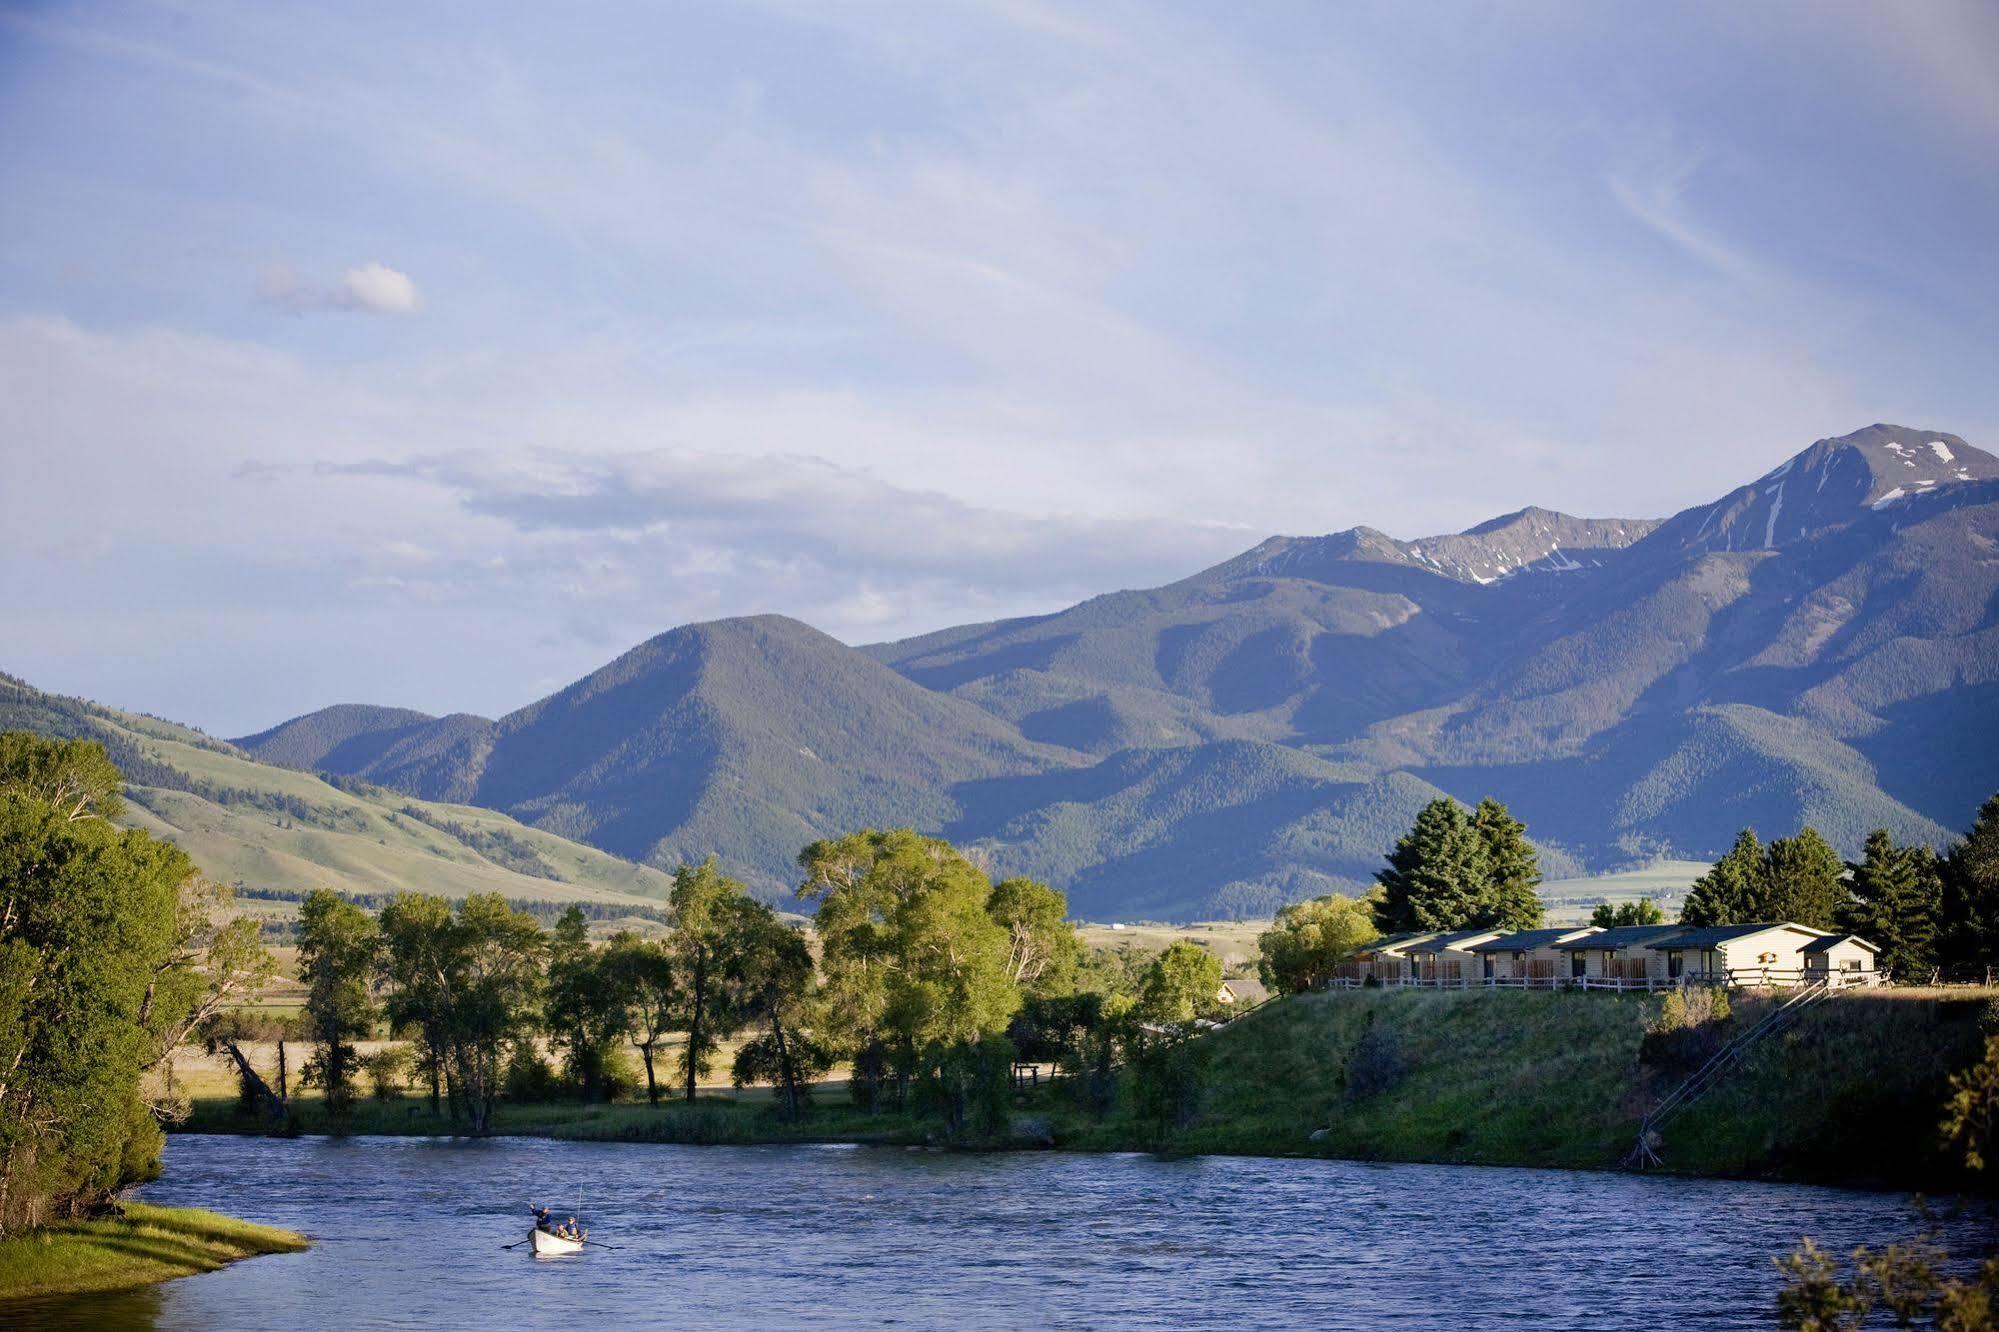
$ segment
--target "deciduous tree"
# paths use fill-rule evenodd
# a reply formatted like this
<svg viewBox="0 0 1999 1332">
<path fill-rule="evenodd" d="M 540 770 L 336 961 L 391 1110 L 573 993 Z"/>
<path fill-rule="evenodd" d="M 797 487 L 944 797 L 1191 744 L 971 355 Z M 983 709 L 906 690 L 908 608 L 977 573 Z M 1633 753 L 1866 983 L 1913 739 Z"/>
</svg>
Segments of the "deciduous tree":
<svg viewBox="0 0 1999 1332">
<path fill-rule="evenodd" d="M 1148 969 L 1137 1007 L 1141 1018 L 1157 1024 L 1183 1024 L 1218 1010 L 1223 974 L 1221 960 L 1203 946 L 1186 940 L 1176 940 L 1160 953 Z"/>
<path fill-rule="evenodd" d="M 1323 986 L 1356 950 L 1377 936 L 1371 900 L 1331 895 L 1282 908 L 1271 929 L 1259 936 L 1259 972 L 1263 982 L 1279 993 L 1299 993 Z"/>
<path fill-rule="evenodd" d="M 298 954 L 301 977 L 308 989 L 304 1008 L 314 1052 L 301 1074 L 303 1080 L 323 1087 L 327 1111 L 337 1118 L 351 1111 L 359 1068 L 355 1042 L 366 1038 L 379 1014 L 372 991 L 382 939 L 376 920 L 368 912 L 334 892 L 322 889 L 309 894 L 300 907 Z"/>
</svg>

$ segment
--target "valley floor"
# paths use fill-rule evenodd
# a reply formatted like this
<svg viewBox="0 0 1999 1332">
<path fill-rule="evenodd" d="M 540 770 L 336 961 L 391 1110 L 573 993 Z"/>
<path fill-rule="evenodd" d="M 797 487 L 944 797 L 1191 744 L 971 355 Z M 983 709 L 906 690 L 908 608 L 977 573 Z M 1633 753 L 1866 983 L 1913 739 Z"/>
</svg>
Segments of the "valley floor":
<svg viewBox="0 0 1999 1332">
<path fill-rule="evenodd" d="M 1163 1143 L 1172 1152 L 1605 1169 L 1623 1161 L 1647 1109 L 1689 1070 L 1642 1046 L 1657 997 L 1559 993 L 1364 991 L 1300 996 L 1271 1004 L 1212 1036 L 1212 1078 L 1198 1114 Z M 1948 1191 L 1968 1187 L 1942 1150 L 1937 1127 L 1949 1076 L 1978 1057 L 1991 991 L 1863 991 L 1811 1009 L 1794 1028 L 1763 1044 L 1731 1075 L 1668 1127 L 1659 1152 L 1673 1173 Z M 503 1105 L 494 1132 L 570 1139 L 729 1143 L 837 1141 L 924 1145 L 943 1141 L 940 1122 L 917 1114 L 865 1114 L 836 1086 L 819 1089 L 816 1105 L 796 1123 L 778 1117 L 765 1093 L 704 1095 L 697 1103 Z M 1042 1086 L 1018 1097 L 1013 1135 L 981 1146 L 1107 1151 L 1148 1150 L 1163 1145 L 1131 1112 L 1128 1095 L 1101 1117 L 1086 1112 L 1066 1086 Z M 452 1134 L 458 1127 L 415 1097 L 365 1101 L 344 1127 L 329 1123 L 316 1100 L 294 1098 L 297 1131 L 408 1135 Z M 204 1097 L 183 1132 L 263 1133 L 268 1126 L 236 1117 L 233 1098 Z M 1758 1000 L 1738 1001 L 1738 1022 L 1754 1022 Z"/>
<path fill-rule="evenodd" d="M 246 1257 L 303 1250 L 309 1242 L 296 1232 L 263 1226 L 202 1210 L 131 1203 L 117 1217 L 58 1223 L 28 1234 L 0 1240 L 0 1312 L 11 1302 L 41 1297 L 127 1289 L 213 1270 Z"/>
</svg>

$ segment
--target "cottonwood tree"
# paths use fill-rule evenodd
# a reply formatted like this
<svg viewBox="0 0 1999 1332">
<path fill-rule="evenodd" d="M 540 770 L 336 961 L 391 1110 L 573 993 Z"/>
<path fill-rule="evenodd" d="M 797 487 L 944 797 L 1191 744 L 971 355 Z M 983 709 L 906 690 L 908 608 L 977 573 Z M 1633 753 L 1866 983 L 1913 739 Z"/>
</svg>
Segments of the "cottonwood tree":
<svg viewBox="0 0 1999 1332">
<path fill-rule="evenodd" d="M 544 1007 L 546 1026 L 552 1040 L 565 1051 L 565 1072 L 586 1102 L 608 1099 L 607 1065 L 612 1052 L 631 1024 L 624 991 L 589 941 L 587 922 L 580 908 L 572 904 L 559 919 L 551 935 Z"/>
<path fill-rule="evenodd" d="M 869 830 L 807 846 L 799 857 L 804 876 L 797 895 L 818 902 L 816 924 L 821 943 L 827 1030 L 838 1031 L 855 1061 L 854 1091 L 858 1100 L 875 1106 L 882 1075 L 893 1076 L 899 1097 L 926 1062 L 934 1064 L 945 1050 L 1003 1033 L 1022 996 L 1009 971 L 1010 935 L 987 911 L 993 888 L 985 874 L 942 839 L 923 837 L 910 830 Z"/>
<path fill-rule="evenodd" d="M 601 960 L 608 982 L 619 991 L 628 1021 L 630 1039 L 639 1050 L 645 1073 L 649 1104 L 658 1105 L 659 1094 L 656 1070 L 656 1049 L 668 1034 L 677 1029 L 683 1003 L 673 959 L 664 946 L 623 930 L 609 941 Z"/>
<path fill-rule="evenodd" d="M 1611 928 L 1656 925 L 1664 922 L 1664 912 L 1651 898 L 1637 898 L 1614 906 L 1609 902 L 1600 903 L 1593 909 L 1589 923 L 1593 926 L 1607 929 Z"/>
<path fill-rule="evenodd" d="M 338 1119 L 351 1111 L 359 1067 L 355 1043 L 368 1036 L 379 1014 L 373 995 L 373 984 L 382 941 L 377 921 L 367 911 L 328 889 L 312 891 L 300 906 L 298 955 L 301 977 L 308 989 L 304 1010 L 314 1054 L 300 1073 L 303 1080 L 323 1087 L 327 1112 Z"/>
<path fill-rule="evenodd" d="M 118 808 L 118 774 L 99 745 L 12 733 L 0 737 L 0 1231 L 76 1214 L 124 1185 L 156 1174 L 162 1135 L 139 1095 L 141 1073 L 159 1035 L 178 1023 L 158 985 L 179 951 L 182 891 L 196 870 L 184 850 L 139 831 L 119 831 L 107 821 Z M 141 1017 L 149 991 L 156 999 L 147 1021 Z"/>
<path fill-rule="evenodd" d="M 994 884 L 988 903 L 987 912 L 1008 934 L 1007 970 L 1015 984 L 1032 993 L 1063 994 L 1075 988 L 1077 967 L 1084 950 L 1074 926 L 1069 921 L 1066 895 L 1050 886 L 1017 876 Z"/>
<path fill-rule="evenodd" d="M 1373 903 L 1367 899 L 1330 895 L 1281 908 L 1271 929 L 1259 935 L 1259 973 L 1264 983 L 1279 993 L 1292 994 L 1319 988 L 1334 976 L 1339 965 L 1378 934 L 1373 917 Z"/>
<path fill-rule="evenodd" d="M 722 978 L 731 993 L 733 1013 L 758 1033 L 740 1048 L 732 1069 L 732 1080 L 738 1088 L 751 1082 L 768 1082 L 775 1088 L 787 1117 L 796 1118 L 805 1102 L 807 1085 L 831 1067 L 831 1053 L 807 1031 L 815 970 L 805 936 L 781 920 L 768 906 L 746 898 L 736 909 Z"/>
<path fill-rule="evenodd" d="M 720 1041 L 731 1025 L 724 991 L 719 983 L 737 905 L 748 899 L 745 885 L 722 874 L 712 856 L 700 866 L 683 865 L 676 870 L 670 896 L 670 943 L 680 980 L 685 1041 L 678 1061 L 687 1102 L 696 1099 L 698 1079 L 707 1072 Z"/>
<path fill-rule="evenodd" d="M 451 904 L 441 896 L 401 892 L 382 907 L 377 921 L 383 937 L 380 979 L 386 989 L 385 1013 L 393 1030 L 414 1033 L 418 1043 L 417 1068 L 427 1082 L 431 1113 L 436 1114 L 451 1074 L 453 973 L 457 944 Z M 457 1100 L 450 1098 L 455 1118 Z"/>
<path fill-rule="evenodd" d="M 1138 1003 L 1138 1014 L 1145 1020 L 1159 1024 L 1185 1024 L 1220 1008 L 1219 992 L 1224 978 L 1221 960 L 1204 947 L 1186 940 L 1175 940 L 1155 958 L 1147 972 Z"/>
<path fill-rule="evenodd" d="M 184 1098 L 171 1089 L 172 1054 L 199 1029 L 207 1026 L 223 1008 L 260 988 L 274 973 L 274 960 L 261 941 L 261 925 L 253 918 L 229 915 L 234 890 L 196 873 L 181 884 L 176 907 L 172 948 L 154 967 L 137 1016 L 148 1037 L 148 1051 L 141 1068 L 147 1106 L 164 1121 L 184 1118 L 188 1108 Z"/>
<path fill-rule="evenodd" d="M 534 916 L 512 909 L 499 894 L 474 894 L 459 902 L 448 940 L 449 958 L 447 972 L 449 1036 L 456 1087 L 465 1103 L 474 1133 L 487 1133 L 503 1084 L 503 1057 L 509 1049 L 531 1038 L 539 1018 L 546 936 Z"/>
</svg>

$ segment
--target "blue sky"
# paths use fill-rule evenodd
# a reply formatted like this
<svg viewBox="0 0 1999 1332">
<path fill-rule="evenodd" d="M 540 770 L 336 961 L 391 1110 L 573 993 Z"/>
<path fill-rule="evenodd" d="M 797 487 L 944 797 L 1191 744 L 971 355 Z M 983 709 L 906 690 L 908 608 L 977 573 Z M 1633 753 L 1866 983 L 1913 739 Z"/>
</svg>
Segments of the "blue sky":
<svg viewBox="0 0 1999 1332">
<path fill-rule="evenodd" d="M 721 5 L 38 4 L 0 6 L 0 541 L 10 615 L 0 670 L 233 735 L 336 700 L 502 713 L 675 623 L 765 610 L 795 614 L 852 643 L 1063 605 L 1093 592 L 1178 578 L 1270 535 L 1371 525 L 1405 537 L 1457 529 L 1531 502 L 1591 516 L 1658 516 L 1720 494 L 1817 438 L 1881 420 L 1999 439 L 1999 8 L 1979 3 L 1045 5 L 775 1 Z"/>
</svg>

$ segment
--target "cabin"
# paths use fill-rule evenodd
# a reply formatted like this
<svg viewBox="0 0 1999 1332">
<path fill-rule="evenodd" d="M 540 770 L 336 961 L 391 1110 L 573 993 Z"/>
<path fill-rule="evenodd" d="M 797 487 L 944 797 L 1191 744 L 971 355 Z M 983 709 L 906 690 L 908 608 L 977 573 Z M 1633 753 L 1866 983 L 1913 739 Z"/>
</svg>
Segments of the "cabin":
<svg viewBox="0 0 1999 1332">
<path fill-rule="evenodd" d="M 1807 977 L 1806 949 L 1830 933 L 1785 921 L 1701 927 L 1681 927 L 1645 946 L 1664 959 L 1666 978 L 1671 981 L 1704 981 L 1741 986 L 1772 987 L 1802 984 Z M 1856 951 L 1871 957 L 1865 949 L 1840 953 L 1842 962 Z"/>
<path fill-rule="evenodd" d="M 1348 984 L 1364 984 L 1370 981 L 1380 984 L 1398 984 L 1416 974 L 1407 951 L 1410 947 L 1436 937 L 1438 931 L 1395 934 L 1381 937 L 1355 951 L 1350 960 L 1339 967 L 1334 980 Z"/>
<path fill-rule="evenodd" d="M 1477 929 L 1450 932 L 1429 937 L 1406 946 L 1406 956 L 1413 965 L 1415 982 L 1422 985 L 1434 985 L 1447 988 L 1478 983 L 1482 978 L 1481 960 L 1470 951 L 1473 945 L 1499 938 L 1505 931 L 1494 929 Z"/>
<path fill-rule="evenodd" d="M 1618 926 L 1556 944 L 1555 951 L 1567 959 L 1566 965 L 1557 969 L 1571 979 L 1582 978 L 1609 983 L 1639 984 L 1649 988 L 1667 980 L 1665 956 L 1652 950 L 1651 944 L 1680 933 L 1685 927 L 1675 925 Z"/>
<path fill-rule="evenodd" d="M 1826 934 L 1806 945 L 1802 950 L 1807 980 L 1825 979 L 1833 985 L 1876 984 L 1881 978 L 1878 968 L 1879 947 L 1864 939 L 1850 934 Z"/>
<path fill-rule="evenodd" d="M 1261 980 L 1254 978 L 1237 978 L 1224 981 L 1217 994 L 1217 1002 L 1226 1006 L 1251 1006 L 1265 1002 L 1271 995 Z"/>
<path fill-rule="evenodd" d="M 1518 984 L 1530 987 L 1552 987 L 1561 979 L 1582 973 L 1574 969 L 1579 963 L 1558 949 L 1558 945 L 1586 936 L 1602 933 L 1602 926 L 1546 928 L 1508 933 L 1470 946 L 1469 951 L 1479 959 L 1481 980 L 1493 984 Z"/>
</svg>

